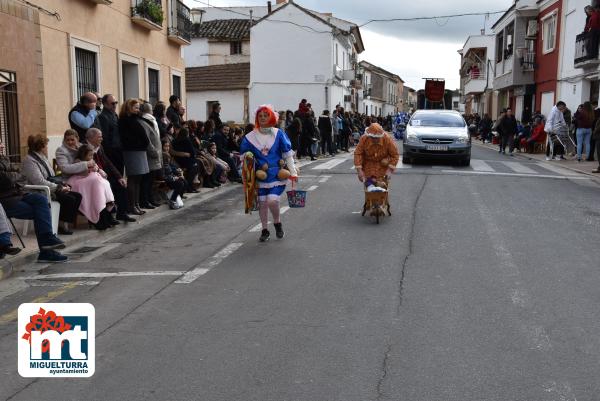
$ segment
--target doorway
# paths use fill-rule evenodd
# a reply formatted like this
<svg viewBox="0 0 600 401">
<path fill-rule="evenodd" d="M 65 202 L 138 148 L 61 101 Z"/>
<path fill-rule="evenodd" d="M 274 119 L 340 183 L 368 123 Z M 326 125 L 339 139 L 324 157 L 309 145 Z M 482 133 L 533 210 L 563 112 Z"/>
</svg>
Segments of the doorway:
<svg viewBox="0 0 600 401">
<path fill-rule="evenodd" d="M 130 63 L 132 62 L 122 61 L 122 81 L 123 97 L 124 101 L 128 99 L 135 98 L 140 98 L 139 83 L 139 71 L 138 64 Z"/>
</svg>

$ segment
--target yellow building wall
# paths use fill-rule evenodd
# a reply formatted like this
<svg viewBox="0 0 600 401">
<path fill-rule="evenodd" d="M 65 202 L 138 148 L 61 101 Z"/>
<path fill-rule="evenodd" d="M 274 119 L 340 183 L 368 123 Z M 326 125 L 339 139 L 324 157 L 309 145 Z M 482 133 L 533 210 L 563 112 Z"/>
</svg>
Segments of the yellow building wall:
<svg viewBox="0 0 600 401">
<path fill-rule="evenodd" d="M 74 103 L 74 91 L 71 39 L 80 40 L 99 47 L 100 54 L 99 58 L 100 70 L 99 77 L 100 93 L 113 93 L 121 105 L 120 92 L 119 54 L 124 53 L 139 59 L 138 73 L 140 78 L 140 97 L 146 98 L 146 59 L 160 66 L 160 99 L 167 102 L 171 92 L 171 69 L 181 72 L 181 94 L 185 105 L 184 61 L 181 55 L 181 46 L 168 39 L 169 9 L 168 0 L 162 0 L 164 18 L 161 31 L 153 31 L 135 24 L 131 19 L 131 0 L 113 0 L 111 5 L 97 4 L 91 0 L 36 0 L 36 4 L 60 15 L 60 19 L 44 14 L 40 14 L 40 28 L 44 67 L 44 80 L 46 99 L 47 132 L 53 144 L 60 143 L 59 138 L 69 126 L 67 115 Z"/>
</svg>

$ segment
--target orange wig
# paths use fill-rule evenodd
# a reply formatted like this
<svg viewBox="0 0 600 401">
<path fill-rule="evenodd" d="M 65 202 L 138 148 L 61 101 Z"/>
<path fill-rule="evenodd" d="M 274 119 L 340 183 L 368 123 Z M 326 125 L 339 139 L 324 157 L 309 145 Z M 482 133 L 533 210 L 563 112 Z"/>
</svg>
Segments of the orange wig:
<svg viewBox="0 0 600 401">
<path fill-rule="evenodd" d="M 278 120 L 278 116 L 273 109 L 272 106 L 267 105 L 263 105 L 258 108 L 255 114 L 255 127 L 258 129 L 262 128 L 275 127 L 277 124 Z M 266 127 L 261 127 L 260 122 L 259 124 L 258 114 L 261 112 L 267 112 L 269 115 L 269 119 L 268 123 Z"/>
</svg>

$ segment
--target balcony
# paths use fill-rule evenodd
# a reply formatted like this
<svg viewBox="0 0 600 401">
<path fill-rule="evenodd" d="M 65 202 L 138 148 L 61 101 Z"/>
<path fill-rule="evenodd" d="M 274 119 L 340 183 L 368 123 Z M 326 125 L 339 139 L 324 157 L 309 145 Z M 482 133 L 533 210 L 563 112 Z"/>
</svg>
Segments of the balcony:
<svg viewBox="0 0 600 401">
<path fill-rule="evenodd" d="M 164 17 L 161 0 L 132 0 L 132 14 L 131 18 L 133 22 L 147 29 L 159 31 L 162 30 L 162 25 Z"/>
<path fill-rule="evenodd" d="M 110 5 L 111 5 L 113 1 L 111 0 L 89 0 L 92 2 L 97 4 Z"/>
<path fill-rule="evenodd" d="M 590 33 L 582 33 L 576 37 L 575 54 L 574 64 L 575 68 L 583 68 L 597 65 L 600 61 L 598 57 L 599 50 L 598 45 L 598 38 L 596 38 Z"/>
<path fill-rule="evenodd" d="M 191 37 L 192 25 L 190 9 L 181 1 L 177 0 L 172 0 L 170 10 L 170 25 L 168 31 L 168 39 L 180 45 L 191 45 Z"/>
<path fill-rule="evenodd" d="M 470 70 L 466 75 L 462 77 L 464 84 L 464 94 L 478 93 L 482 93 L 485 91 L 487 82 L 487 73 L 486 68 L 478 69 L 480 68 L 476 68 Z"/>
</svg>

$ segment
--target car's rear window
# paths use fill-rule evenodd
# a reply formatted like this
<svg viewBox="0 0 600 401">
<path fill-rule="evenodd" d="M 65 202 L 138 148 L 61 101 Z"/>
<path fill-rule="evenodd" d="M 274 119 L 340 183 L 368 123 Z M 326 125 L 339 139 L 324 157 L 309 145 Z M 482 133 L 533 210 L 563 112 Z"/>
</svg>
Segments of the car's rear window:
<svg viewBox="0 0 600 401">
<path fill-rule="evenodd" d="M 429 127 L 464 127 L 465 123 L 464 119 L 458 115 L 446 113 L 442 113 L 438 114 L 418 114 L 414 116 L 409 125 L 416 127 L 420 126 Z"/>
</svg>

